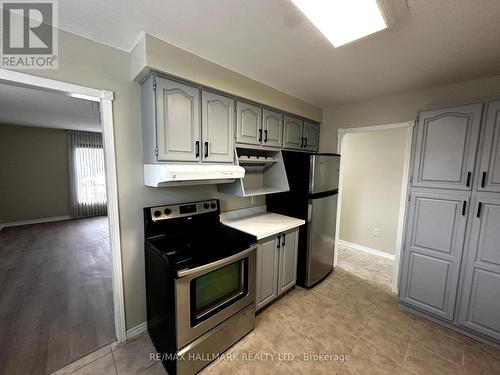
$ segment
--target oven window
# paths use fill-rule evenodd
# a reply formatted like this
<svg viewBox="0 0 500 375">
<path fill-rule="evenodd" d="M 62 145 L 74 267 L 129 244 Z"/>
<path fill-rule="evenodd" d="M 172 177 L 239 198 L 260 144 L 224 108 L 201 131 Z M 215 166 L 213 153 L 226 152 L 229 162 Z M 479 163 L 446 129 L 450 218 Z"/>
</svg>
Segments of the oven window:
<svg viewBox="0 0 500 375">
<path fill-rule="evenodd" d="M 195 324 L 208 318 L 232 303 L 246 295 L 247 291 L 247 259 L 230 264 L 195 279 L 191 280 L 191 321 Z"/>
</svg>

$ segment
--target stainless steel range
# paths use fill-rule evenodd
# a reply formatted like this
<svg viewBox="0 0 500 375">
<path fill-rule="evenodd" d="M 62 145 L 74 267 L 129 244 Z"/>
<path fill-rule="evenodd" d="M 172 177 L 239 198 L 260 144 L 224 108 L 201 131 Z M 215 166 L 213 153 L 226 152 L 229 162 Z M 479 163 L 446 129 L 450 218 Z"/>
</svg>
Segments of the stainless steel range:
<svg viewBox="0 0 500 375">
<path fill-rule="evenodd" d="M 195 374 L 254 328 L 255 302 L 256 238 L 252 236 L 221 224 L 219 220 L 220 209 L 218 199 L 198 202 L 144 208 L 145 236 L 145 254 L 148 331 L 157 351 L 161 356 L 163 364 L 170 375 Z"/>
</svg>

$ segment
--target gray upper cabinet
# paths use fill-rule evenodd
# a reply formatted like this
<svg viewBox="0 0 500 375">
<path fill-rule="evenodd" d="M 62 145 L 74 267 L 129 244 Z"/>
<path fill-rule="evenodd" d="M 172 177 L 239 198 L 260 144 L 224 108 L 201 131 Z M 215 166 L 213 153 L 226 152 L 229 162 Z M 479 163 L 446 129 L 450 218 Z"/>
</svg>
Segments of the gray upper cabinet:
<svg viewBox="0 0 500 375">
<path fill-rule="evenodd" d="M 301 150 L 303 145 L 303 120 L 285 115 L 284 120 L 284 133 L 283 146 L 284 148 L 295 149 Z"/>
<path fill-rule="evenodd" d="M 258 310 L 266 305 L 278 296 L 278 268 L 279 256 L 276 237 L 272 237 L 259 243 L 257 251 L 256 300 L 256 309 Z"/>
<path fill-rule="evenodd" d="M 263 125 L 262 123 L 263 134 L 262 145 L 272 147 L 276 147 L 281 148 L 283 143 L 283 115 L 277 112 L 272 111 L 264 108 L 263 113 Z"/>
<path fill-rule="evenodd" d="M 199 161 L 199 156 L 196 149 L 199 147 L 200 135 L 200 92 L 197 88 L 156 76 L 156 115 L 157 161 Z"/>
<path fill-rule="evenodd" d="M 319 147 L 319 125 L 314 123 L 304 122 L 303 133 L 304 142 L 303 145 L 303 149 L 309 151 L 317 151 Z"/>
<path fill-rule="evenodd" d="M 283 293 L 295 285 L 296 281 L 298 242 L 298 229 L 296 229 L 291 231 L 281 234 L 281 244 L 279 244 L 279 261 L 278 294 Z"/>
<path fill-rule="evenodd" d="M 237 101 L 236 140 L 236 142 L 251 145 L 260 145 L 262 141 L 262 108 L 245 102 Z"/>
<path fill-rule="evenodd" d="M 460 264 L 462 255 L 470 196 L 469 192 L 458 192 L 448 191 L 434 192 L 429 190 L 415 189 L 410 195 L 409 213 L 407 225 L 408 229 L 406 239 L 400 290 L 400 300 L 448 320 L 454 320 L 455 303 Z"/>
<path fill-rule="evenodd" d="M 234 99 L 206 91 L 202 91 L 202 160 L 208 162 L 216 162 L 233 163 L 234 159 Z"/>
<path fill-rule="evenodd" d="M 483 103 L 467 105 L 423 112 L 419 114 L 416 137 L 415 148 L 413 178 L 412 186 L 422 187 L 467 190 L 471 189 L 483 105 Z"/>
<path fill-rule="evenodd" d="M 498 194 L 478 193 L 476 197 L 467 252 L 467 259 L 459 317 L 459 324 L 496 339 L 500 341 L 500 205 L 500 198 Z"/>
<path fill-rule="evenodd" d="M 486 118 L 485 125 L 482 137 L 482 150 L 479 161 L 477 184 L 477 189 L 481 191 L 500 192 L 500 101 L 497 101 L 489 103 Z"/>
</svg>

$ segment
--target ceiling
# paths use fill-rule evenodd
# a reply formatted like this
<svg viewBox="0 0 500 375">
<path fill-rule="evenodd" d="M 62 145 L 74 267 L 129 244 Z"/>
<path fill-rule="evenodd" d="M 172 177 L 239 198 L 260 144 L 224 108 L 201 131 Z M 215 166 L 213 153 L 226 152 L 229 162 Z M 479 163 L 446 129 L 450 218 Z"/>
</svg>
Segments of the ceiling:
<svg viewBox="0 0 500 375">
<path fill-rule="evenodd" d="M 335 49 L 329 43 L 288 0 L 105 0 L 65 0 L 58 3 L 60 28 L 130 52 L 143 31 L 184 49 L 313 104 L 324 107 L 385 95 L 500 74 L 500 50 L 499 46 L 500 24 L 500 0 L 408 0 L 409 11 L 392 27 L 354 43 Z"/>
<path fill-rule="evenodd" d="M 99 107 L 98 103 L 67 96 L 57 93 L 37 89 L 1 84 L 0 85 L 0 124 L 53 128 L 101 132 Z"/>
</svg>

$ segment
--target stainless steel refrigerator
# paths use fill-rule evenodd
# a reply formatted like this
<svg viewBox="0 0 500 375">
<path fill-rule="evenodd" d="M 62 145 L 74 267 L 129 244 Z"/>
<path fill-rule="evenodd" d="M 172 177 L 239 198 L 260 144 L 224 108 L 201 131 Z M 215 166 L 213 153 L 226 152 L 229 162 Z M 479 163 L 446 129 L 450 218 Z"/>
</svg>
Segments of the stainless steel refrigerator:
<svg viewBox="0 0 500 375">
<path fill-rule="evenodd" d="M 338 192 L 340 161 L 340 154 L 320 153 L 314 154 L 301 152 L 283 151 L 283 157 L 290 188 L 290 192 L 268 195 L 265 200 L 269 211 L 304 219 L 307 223 L 300 228 L 299 239 L 299 248 L 297 270 L 297 284 L 307 288 L 311 288 L 325 278 L 333 269 Z"/>
</svg>

